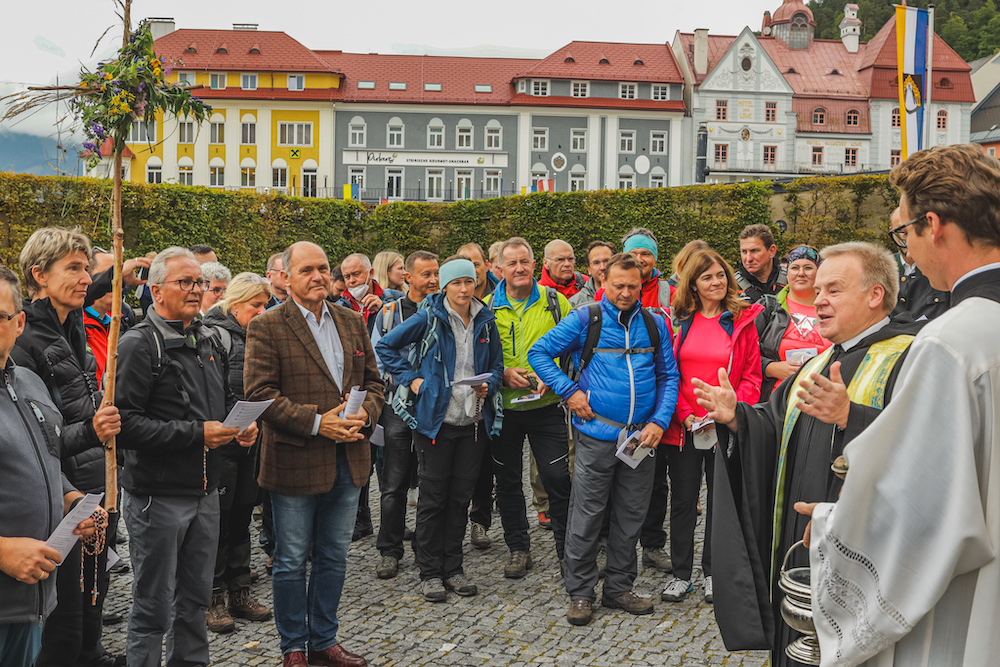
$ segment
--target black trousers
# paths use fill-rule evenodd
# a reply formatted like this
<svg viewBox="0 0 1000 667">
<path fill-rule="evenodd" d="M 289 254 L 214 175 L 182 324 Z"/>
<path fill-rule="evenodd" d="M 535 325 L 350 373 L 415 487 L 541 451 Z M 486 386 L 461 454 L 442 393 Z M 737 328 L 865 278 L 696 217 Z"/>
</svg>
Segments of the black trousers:
<svg viewBox="0 0 1000 667">
<path fill-rule="evenodd" d="M 413 433 L 390 408 L 382 411 L 380 422 L 384 430 L 384 439 L 382 473 L 380 485 L 381 491 L 380 508 L 381 514 L 379 530 L 376 545 L 381 554 L 399 559 L 403 556 L 403 540 L 407 502 L 407 496 L 417 459 L 413 446 Z"/>
<path fill-rule="evenodd" d="M 469 521 L 481 524 L 487 528 L 491 527 L 492 519 L 494 481 L 494 468 L 491 456 L 487 455 L 483 457 L 473 494 L 469 516 Z"/>
<path fill-rule="evenodd" d="M 491 444 L 492 459 L 497 488 L 497 504 L 503 525 L 505 541 L 511 551 L 530 551 L 530 544 L 522 477 L 523 462 L 522 457 L 524 438 L 528 438 L 541 481 L 549 499 L 549 509 L 558 557 L 563 557 L 571 484 L 568 462 L 568 443 L 563 408 L 557 404 L 536 409 L 522 411 L 510 410 L 505 412 L 501 433 Z"/>
<path fill-rule="evenodd" d="M 640 541 L 643 548 L 652 550 L 664 548 L 667 536 L 664 526 L 667 510 L 669 490 L 668 471 L 669 458 L 668 449 L 672 446 L 660 444 L 655 451 L 654 462 L 654 475 L 653 484 L 649 507 L 640 535 Z"/>
<path fill-rule="evenodd" d="M 213 589 L 236 592 L 250 587 L 251 561 L 250 526 L 253 510 L 259 498 L 259 488 L 255 478 L 256 452 L 254 448 L 234 450 L 227 447 L 222 451 L 219 489 L 220 499 L 220 539 L 214 574 Z"/>
<path fill-rule="evenodd" d="M 419 432 L 413 432 L 418 461 L 419 493 L 416 517 L 416 560 L 421 580 L 444 578 L 463 573 L 463 554 L 462 545 L 466 528 L 468 507 L 488 442 L 485 423 L 480 423 L 477 440 L 474 425 L 454 426 L 443 424 L 433 441 Z"/>
<path fill-rule="evenodd" d="M 694 535 L 697 518 L 697 505 L 701 484 L 703 465 L 708 487 L 708 500 L 705 509 L 705 539 L 702 552 L 702 567 L 704 576 L 711 576 L 711 541 L 712 515 L 714 460 L 714 450 L 698 450 L 693 447 L 691 433 L 685 433 L 685 445 L 681 448 L 671 445 L 662 445 L 668 450 L 670 483 L 673 491 L 670 506 L 671 527 L 670 534 L 670 549 L 674 577 L 690 581 L 694 563 Z"/>
<path fill-rule="evenodd" d="M 111 549 L 120 514 L 109 512 L 109 525 L 105 534 L 109 537 L 104 550 L 96 556 L 83 555 L 81 542 L 77 543 L 57 570 L 57 608 L 47 619 L 43 630 L 41 651 L 35 663 L 36 667 L 45 667 L 85 665 L 107 653 L 101 644 L 103 606 L 110 582 L 110 575 L 106 567 L 109 547 Z M 98 597 L 96 605 L 92 603 L 95 569 L 97 573 Z M 81 557 L 83 561 L 84 593 L 80 591 Z"/>
</svg>

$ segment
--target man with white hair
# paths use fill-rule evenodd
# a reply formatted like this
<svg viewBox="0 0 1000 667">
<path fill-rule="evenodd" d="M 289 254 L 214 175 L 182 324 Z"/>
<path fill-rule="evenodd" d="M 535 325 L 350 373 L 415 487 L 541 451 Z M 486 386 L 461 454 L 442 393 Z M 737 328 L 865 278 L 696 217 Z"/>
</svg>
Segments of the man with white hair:
<svg viewBox="0 0 1000 667">
<path fill-rule="evenodd" d="M 557 290 L 568 299 L 575 295 L 586 283 L 586 277 L 575 269 L 575 254 L 571 245 L 560 239 L 555 239 L 546 244 L 544 250 L 543 267 L 539 284 L 546 287 L 551 287 Z"/>
<path fill-rule="evenodd" d="M 201 307 L 201 313 L 204 314 L 215 305 L 223 300 L 225 296 L 226 289 L 232 277 L 231 271 L 225 266 L 218 262 L 212 261 L 201 263 L 202 274 L 203 278 L 209 281 L 209 286 L 202 296 Z"/>
<path fill-rule="evenodd" d="M 346 287 L 341 297 L 340 304 L 362 315 L 370 335 L 374 325 L 375 315 L 380 311 L 386 298 L 383 289 L 374 278 L 374 271 L 370 259 L 362 253 L 354 253 L 346 257 L 341 263 L 340 267 Z"/>
</svg>

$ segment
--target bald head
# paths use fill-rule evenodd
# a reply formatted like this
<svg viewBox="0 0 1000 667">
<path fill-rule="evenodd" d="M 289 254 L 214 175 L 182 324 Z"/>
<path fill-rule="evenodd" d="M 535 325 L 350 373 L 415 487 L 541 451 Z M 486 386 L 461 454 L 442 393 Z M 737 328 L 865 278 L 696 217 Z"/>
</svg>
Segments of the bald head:
<svg viewBox="0 0 1000 667">
<path fill-rule="evenodd" d="M 290 275 L 292 271 L 293 259 L 296 250 L 300 250 L 308 248 L 314 251 L 318 250 L 325 257 L 325 252 L 321 247 L 314 243 L 306 241 L 301 241 L 292 244 L 285 249 L 281 256 L 281 271 L 287 275 Z"/>
<path fill-rule="evenodd" d="M 575 256 L 572 246 L 563 240 L 555 239 L 547 244 L 544 249 L 543 265 L 551 278 L 560 283 L 567 283 L 574 278 L 575 264 Z"/>
</svg>

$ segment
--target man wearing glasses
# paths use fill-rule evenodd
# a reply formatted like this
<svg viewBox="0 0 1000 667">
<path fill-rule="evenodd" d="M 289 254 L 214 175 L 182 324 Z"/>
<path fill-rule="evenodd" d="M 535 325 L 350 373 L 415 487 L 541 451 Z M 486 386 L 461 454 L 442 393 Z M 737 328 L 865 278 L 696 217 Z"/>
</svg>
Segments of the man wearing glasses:
<svg viewBox="0 0 1000 667">
<path fill-rule="evenodd" d="M 209 651 L 204 610 L 210 605 L 219 530 L 219 495 L 220 455 L 216 448 L 234 441 L 247 448 L 254 443 L 258 429 L 255 423 L 243 431 L 221 425 L 236 398 L 229 385 L 225 356 L 215 334 L 196 319 L 208 283 L 191 251 L 173 246 L 160 253 L 151 264 L 148 283 L 154 303 L 144 320 L 121 337 L 117 375 L 117 401 L 123 425 L 118 441 L 126 459 L 122 484 L 127 496 L 123 512 L 130 535 L 130 551 L 134 568 L 133 603 L 128 627 L 127 652 L 130 665 L 148 667 L 160 666 L 163 636 L 168 634 L 166 664 L 209 664 Z"/>
<path fill-rule="evenodd" d="M 916 220 L 901 225 L 900 210 L 898 206 L 891 214 L 889 236 L 899 250 L 895 257 L 900 277 L 899 300 L 891 316 L 895 317 L 908 311 L 914 320 L 931 320 L 945 312 L 950 304 L 950 292 L 934 289 L 915 263 L 906 246 L 906 231 Z"/>
<path fill-rule="evenodd" d="M 543 268 L 539 284 L 547 287 L 551 287 L 557 290 L 568 299 L 577 294 L 586 282 L 586 278 L 579 272 L 575 270 L 575 255 L 572 246 L 563 240 L 556 239 L 549 242 L 544 249 Z"/>
<path fill-rule="evenodd" d="M 203 279 L 209 282 L 208 289 L 204 292 L 201 302 L 201 314 L 204 315 L 211 308 L 223 300 L 229 283 L 232 277 L 231 271 L 225 266 L 218 262 L 211 261 L 201 264 L 202 275 Z"/>
</svg>

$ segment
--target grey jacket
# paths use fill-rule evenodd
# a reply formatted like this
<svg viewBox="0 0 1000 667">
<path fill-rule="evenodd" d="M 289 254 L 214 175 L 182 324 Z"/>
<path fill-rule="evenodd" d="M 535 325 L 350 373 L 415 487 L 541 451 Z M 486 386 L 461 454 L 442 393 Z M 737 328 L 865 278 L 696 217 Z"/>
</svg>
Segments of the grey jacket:
<svg viewBox="0 0 1000 667">
<path fill-rule="evenodd" d="M 570 307 L 575 308 L 596 301 L 597 283 L 596 279 L 590 278 L 576 294 L 569 298 Z"/>
<path fill-rule="evenodd" d="M 60 470 L 60 455 L 63 431 L 63 420 L 42 380 L 30 370 L 16 366 L 11 359 L 0 373 L 0 464 L 0 537 L 28 537 L 45 541 L 57 526 L 63 514 L 63 493 L 69 489 Z M 35 585 L 22 583 L 0 571 L 0 624 L 42 622 L 56 606 L 56 577 L 52 576 Z"/>
</svg>

